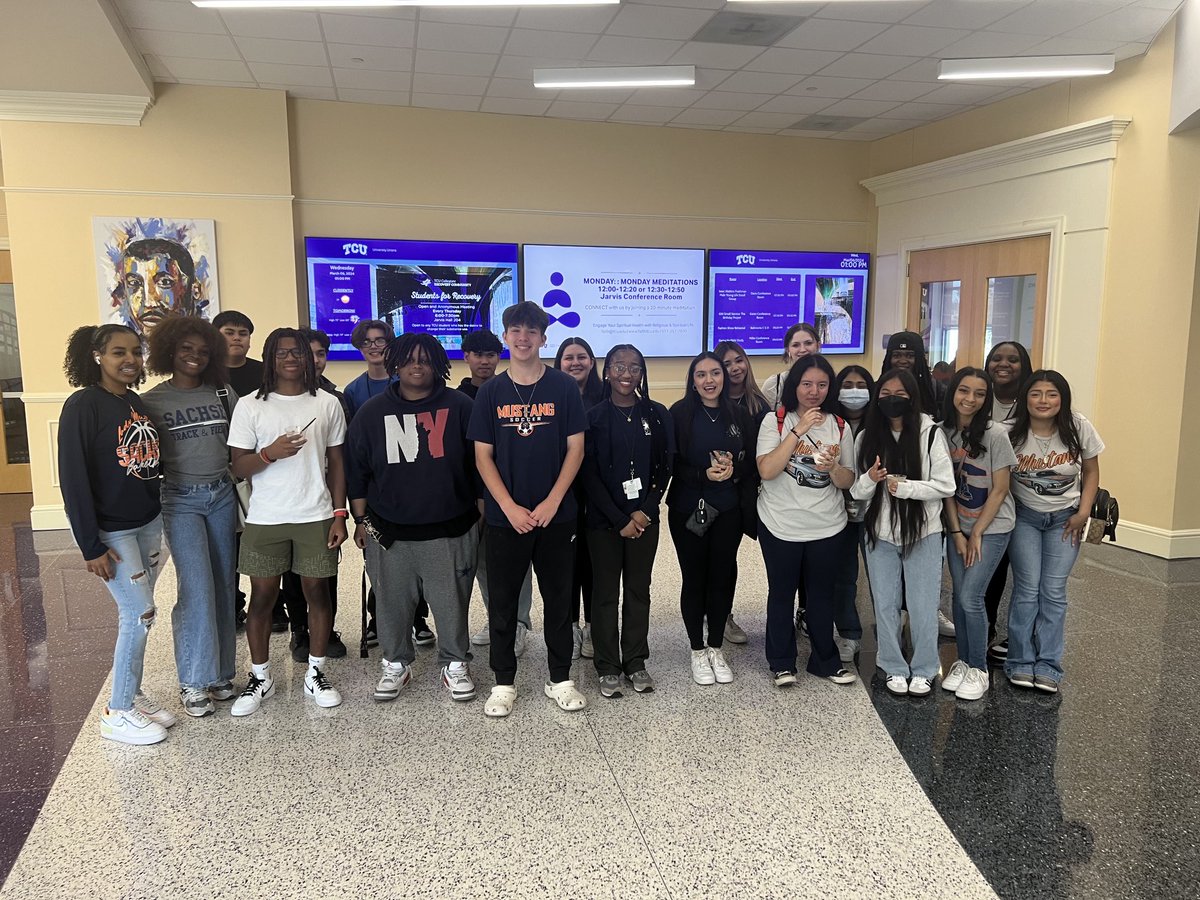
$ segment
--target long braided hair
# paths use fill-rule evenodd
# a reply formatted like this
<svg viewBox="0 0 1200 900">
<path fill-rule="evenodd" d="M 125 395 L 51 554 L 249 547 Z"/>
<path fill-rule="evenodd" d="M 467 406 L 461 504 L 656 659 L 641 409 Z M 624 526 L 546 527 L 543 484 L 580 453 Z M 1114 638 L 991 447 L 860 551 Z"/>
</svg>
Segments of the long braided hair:
<svg viewBox="0 0 1200 900">
<path fill-rule="evenodd" d="M 277 382 L 276 368 L 278 362 L 276 355 L 281 339 L 294 338 L 300 353 L 300 360 L 304 368 L 303 386 L 310 395 L 316 396 L 319 383 L 310 342 L 297 328 L 277 328 L 267 337 L 263 350 L 263 381 L 256 395 L 257 399 L 268 399 L 270 393 L 275 391 Z"/>
<path fill-rule="evenodd" d="M 396 375 L 398 370 L 424 355 L 428 365 L 432 368 L 434 376 L 444 386 L 450 378 L 451 365 L 444 347 L 433 335 L 419 332 L 410 332 L 401 335 L 390 342 L 385 355 L 385 367 L 388 375 Z"/>
</svg>

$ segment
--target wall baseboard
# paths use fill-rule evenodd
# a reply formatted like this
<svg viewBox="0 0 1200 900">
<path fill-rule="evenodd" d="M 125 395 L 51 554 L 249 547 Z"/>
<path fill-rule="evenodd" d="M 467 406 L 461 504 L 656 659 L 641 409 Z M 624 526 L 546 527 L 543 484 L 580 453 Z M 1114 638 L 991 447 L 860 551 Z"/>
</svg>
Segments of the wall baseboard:
<svg viewBox="0 0 1200 900">
<path fill-rule="evenodd" d="M 32 507 L 30 515 L 32 530 L 37 531 L 61 530 L 69 528 L 64 505 L 58 504 L 56 505 L 36 505 Z"/>
<path fill-rule="evenodd" d="M 1134 522 L 1122 521 L 1118 526 L 1117 545 L 1168 560 L 1200 557 L 1200 529 L 1171 531 Z"/>
</svg>

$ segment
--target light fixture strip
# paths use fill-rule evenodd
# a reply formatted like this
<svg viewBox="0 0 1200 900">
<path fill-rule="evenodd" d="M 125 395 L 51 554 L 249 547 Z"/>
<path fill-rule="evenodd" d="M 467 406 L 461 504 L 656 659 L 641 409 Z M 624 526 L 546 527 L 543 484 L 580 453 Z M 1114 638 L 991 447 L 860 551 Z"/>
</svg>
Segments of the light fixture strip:
<svg viewBox="0 0 1200 900">
<path fill-rule="evenodd" d="M 960 59 L 940 60 L 938 67 L 938 79 L 950 81 L 971 80 L 1022 80 L 1026 79 L 1083 77 L 1109 74 L 1115 69 L 1115 56 L 1111 54 L 1089 55 L 1036 56 Z"/>
<path fill-rule="evenodd" d="M 534 87 L 546 89 L 577 89 L 663 87 L 684 87 L 695 85 L 695 66 L 671 66 L 665 66 L 534 69 Z"/>
</svg>

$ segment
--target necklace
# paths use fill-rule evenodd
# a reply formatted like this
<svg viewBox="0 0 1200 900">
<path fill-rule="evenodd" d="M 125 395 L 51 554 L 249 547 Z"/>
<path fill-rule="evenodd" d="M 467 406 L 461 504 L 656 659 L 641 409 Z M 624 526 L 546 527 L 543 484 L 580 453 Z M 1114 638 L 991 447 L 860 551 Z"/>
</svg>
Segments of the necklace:
<svg viewBox="0 0 1200 900">
<path fill-rule="evenodd" d="M 522 409 L 521 420 L 516 427 L 517 434 L 523 437 L 530 436 L 534 430 L 534 426 L 532 422 L 532 406 L 537 387 L 541 377 L 540 374 L 538 380 L 534 382 L 528 402 L 522 396 L 516 382 L 512 380 L 512 385 Z"/>
<path fill-rule="evenodd" d="M 1043 439 L 1031 430 L 1029 433 L 1033 438 L 1038 448 L 1040 457 L 1045 458 L 1049 456 L 1051 444 L 1055 436 L 1056 432 Z"/>
<path fill-rule="evenodd" d="M 623 409 L 613 402 L 610 397 L 610 404 L 614 410 L 615 410 L 626 420 L 627 424 L 632 424 L 633 412 L 636 408 L 636 405 L 630 408 L 630 412 L 627 416 Z"/>
<path fill-rule="evenodd" d="M 1015 398 L 1004 410 L 1004 414 L 1001 421 L 1008 421 L 1011 417 L 1017 401 Z M 998 403 L 1002 404 L 1005 402 L 999 398 L 996 399 Z"/>
<path fill-rule="evenodd" d="M 710 415 L 707 407 L 702 404 L 701 403 L 700 407 L 704 412 L 706 416 L 712 424 L 716 424 L 720 418 L 721 413 L 719 407 L 715 416 Z"/>
</svg>

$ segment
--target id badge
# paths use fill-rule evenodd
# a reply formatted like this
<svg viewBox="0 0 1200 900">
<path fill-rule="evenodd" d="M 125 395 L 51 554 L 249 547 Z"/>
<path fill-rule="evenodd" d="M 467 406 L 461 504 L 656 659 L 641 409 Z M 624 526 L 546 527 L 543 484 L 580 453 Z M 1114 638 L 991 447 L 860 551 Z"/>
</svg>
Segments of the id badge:
<svg viewBox="0 0 1200 900">
<path fill-rule="evenodd" d="M 626 499 L 637 499 L 642 489 L 642 483 L 640 478 L 636 477 L 624 482 L 622 484 Z"/>
</svg>

